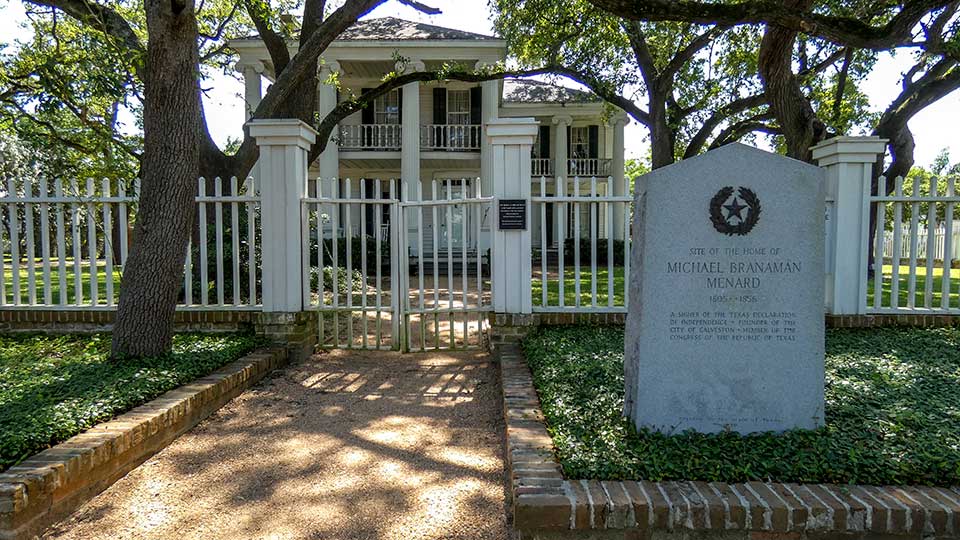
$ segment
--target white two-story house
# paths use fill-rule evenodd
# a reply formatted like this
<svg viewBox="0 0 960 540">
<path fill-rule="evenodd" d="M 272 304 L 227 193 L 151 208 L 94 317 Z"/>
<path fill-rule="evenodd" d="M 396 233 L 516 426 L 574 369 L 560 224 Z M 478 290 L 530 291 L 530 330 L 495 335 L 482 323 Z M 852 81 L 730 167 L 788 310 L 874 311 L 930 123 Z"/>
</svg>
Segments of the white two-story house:
<svg viewBox="0 0 960 540">
<path fill-rule="evenodd" d="M 573 177 L 581 177 L 581 195 L 590 193 L 591 177 L 596 177 L 597 192 L 624 195 L 623 164 L 625 114 L 604 115 L 604 103 L 591 93 L 531 80 L 494 80 L 477 84 L 452 81 L 440 83 L 410 83 L 375 100 L 373 105 L 341 122 L 325 151 L 311 166 L 311 177 L 337 178 L 342 195 L 348 187 L 355 198 L 362 192 L 368 198 L 388 197 L 389 179 L 406 178 L 407 193 L 395 185 L 400 198 L 416 198 L 418 185 L 422 198 L 456 198 L 492 192 L 488 174 L 493 156 L 484 134 L 484 123 L 498 117 L 534 117 L 540 124 L 539 137 L 532 149 L 531 178 L 533 195 L 541 194 L 541 176 L 546 177 L 544 193 L 555 194 L 558 177 L 573 194 Z M 449 62 L 481 67 L 506 60 L 506 43 L 499 38 L 393 18 L 361 20 L 328 47 L 318 65 L 318 110 L 321 118 L 341 100 L 378 86 L 384 75 L 394 70 L 400 57 L 405 70 L 434 70 Z M 257 37 L 230 42 L 239 55 L 237 68 L 244 76 L 247 115 L 260 101 L 263 79 L 274 79 L 269 53 Z M 468 213 L 447 223 L 442 212 L 436 221 L 430 213 L 424 216 L 426 229 L 437 227 L 439 247 L 424 239 L 423 251 L 455 245 L 460 248 L 465 237 L 471 250 L 485 246 L 490 216 L 483 217 L 481 228 L 462 221 L 473 219 Z M 558 221 L 564 221 L 569 230 L 574 220 L 554 220 L 553 205 L 548 205 L 547 242 L 555 250 Z M 612 237 L 622 238 L 623 216 L 615 217 Z M 373 231 L 373 217 L 369 212 L 351 221 L 368 220 L 366 231 Z M 534 238 L 540 238 L 540 220 L 530 220 Z M 600 237 L 605 236 L 606 219 L 600 218 Z M 339 87 L 330 83 L 334 72 L 338 73 Z M 380 179 L 381 193 L 375 193 L 376 179 Z M 389 216 L 383 216 L 382 227 L 388 227 Z M 580 219 L 581 227 L 587 227 L 590 220 Z M 579 211 L 589 212 L 586 204 Z"/>
</svg>

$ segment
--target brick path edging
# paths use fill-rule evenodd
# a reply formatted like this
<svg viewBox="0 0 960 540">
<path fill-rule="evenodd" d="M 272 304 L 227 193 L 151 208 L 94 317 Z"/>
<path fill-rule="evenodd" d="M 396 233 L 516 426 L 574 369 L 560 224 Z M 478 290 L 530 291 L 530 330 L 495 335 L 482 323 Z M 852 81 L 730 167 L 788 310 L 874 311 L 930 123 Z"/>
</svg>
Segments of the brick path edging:
<svg viewBox="0 0 960 540">
<path fill-rule="evenodd" d="M 620 538 L 637 539 L 682 537 L 768 540 L 791 539 L 924 539 L 960 537 L 960 488 L 896 487 L 751 482 L 736 484 L 679 481 L 671 482 L 573 480 L 564 479 L 546 428 L 529 368 L 518 345 L 504 345 L 499 351 L 506 429 L 506 456 L 511 489 L 514 526 L 520 538 Z"/>
<path fill-rule="evenodd" d="M 282 348 L 273 348 L 253 352 L 240 359 L 188 384 L 167 392 L 156 399 L 86 431 L 52 448 L 43 451 L 0 474 L 0 540 L 32 538 L 48 526 L 65 517 L 82 504 L 93 497 L 262 378 L 269 372 L 287 363 L 288 351 Z"/>
</svg>

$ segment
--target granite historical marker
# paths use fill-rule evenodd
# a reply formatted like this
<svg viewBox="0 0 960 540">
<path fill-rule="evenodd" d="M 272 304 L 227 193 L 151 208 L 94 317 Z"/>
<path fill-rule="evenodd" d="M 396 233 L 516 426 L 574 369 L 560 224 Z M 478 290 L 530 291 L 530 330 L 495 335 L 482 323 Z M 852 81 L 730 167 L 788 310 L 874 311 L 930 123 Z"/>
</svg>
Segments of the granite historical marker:
<svg viewBox="0 0 960 540">
<path fill-rule="evenodd" d="M 630 302 L 625 347 L 626 413 L 639 428 L 676 433 L 691 429 L 701 432 L 735 431 L 745 433 L 819 427 L 824 421 L 824 177 L 821 168 L 739 144 L 732 144 L 644 175 L 638 182 L 634 213 Z"/>
</svg>

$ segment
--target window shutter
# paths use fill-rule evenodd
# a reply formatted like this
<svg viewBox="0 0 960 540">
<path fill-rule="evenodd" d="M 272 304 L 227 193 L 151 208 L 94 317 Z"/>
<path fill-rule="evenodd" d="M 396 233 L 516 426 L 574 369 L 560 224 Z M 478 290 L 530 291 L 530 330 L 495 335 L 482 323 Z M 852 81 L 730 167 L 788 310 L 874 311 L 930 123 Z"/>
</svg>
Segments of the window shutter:
<svg viewBox="0 0 960 540">
<path fill-rule="evenodd" d="M 361 124 L 374 124 L 374 107 L 372 102 L 364 107 L 361 112 Z M 361 88 L 361 96 L 373 89 L 370 88 Z"/>
<path fill-rule="evenodd" d="M 447 96 L 446 92 L 446 88 L 433 88 L 433 124 L 446 124 L 446 113 L 447 115 L 446 100 Z"/>
<path fill-rule="evenodd" d="M 542 125 L 539 128 L 539 158 L 550 158 L 550 127 Z"/>
<path fill-rule="evenodd" d="M 403 120 L 402 115 L 403 91 L 403 87 L 397 89 L 398 97 L 398 124 L 402 124 Z"/>
<path fill-rule="evenodd" d="M 482 90 L 480 86 L 470 88 L 470 112 L 471 124 L 476 125 L 482 125 L 482 114 L 481 110 L 482 102 Z"/>
<path fill-rule="evenodd" d="M 588 128 L 588 157 L 592 159 L 598 158 L 599 126 L 597 125 L 590 125 Z"/>
<path fill-rule="evenodd" d="M 566 126 L 567 138 L 567 153 L 568 159 L 573 158 L 572 153 L 572 130 L 570 125 Z"/>
</svg>

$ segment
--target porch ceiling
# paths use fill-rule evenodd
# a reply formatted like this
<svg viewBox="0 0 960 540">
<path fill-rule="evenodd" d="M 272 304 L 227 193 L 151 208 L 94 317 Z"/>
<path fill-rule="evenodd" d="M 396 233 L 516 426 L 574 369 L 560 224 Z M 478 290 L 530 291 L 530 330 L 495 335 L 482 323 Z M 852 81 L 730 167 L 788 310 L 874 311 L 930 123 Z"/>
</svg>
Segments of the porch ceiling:
<svg viewBox="0 0 960 540">
<path fill-rule="evenodd" d="M 370 171 L 373 170 L 396 171 L 398 176 L 401 165 L 400 159 L 340 159 L 340 165 L 341 171 L 350 170 Z"/>
<path fill-rule="evenodd" d="M 394 60 L 376 61 L 357 61 L 339 60 L 344 78 L 350 78 L 371 79 L 378 80 L 382 78 L 384 74 L 394 70 Z"/>
<path fill-rule="evenodd" d="M 341 176 L 356 176 L 351 172 L 358 171 L 365 173 L 371 171 L 384 171 L 385 177 L 391 176 L 398 176 L 401 168 L 401 159 L 355 159 L 341 158 L 340 163 Z M 424 157 L 421 161 L 421 170 L 463 170 L 472 174 L 476 174 L 480 167 L 480 158 L 465 159 L 461 158 L 439 158 L 429 159 Z"/>
</svg>

